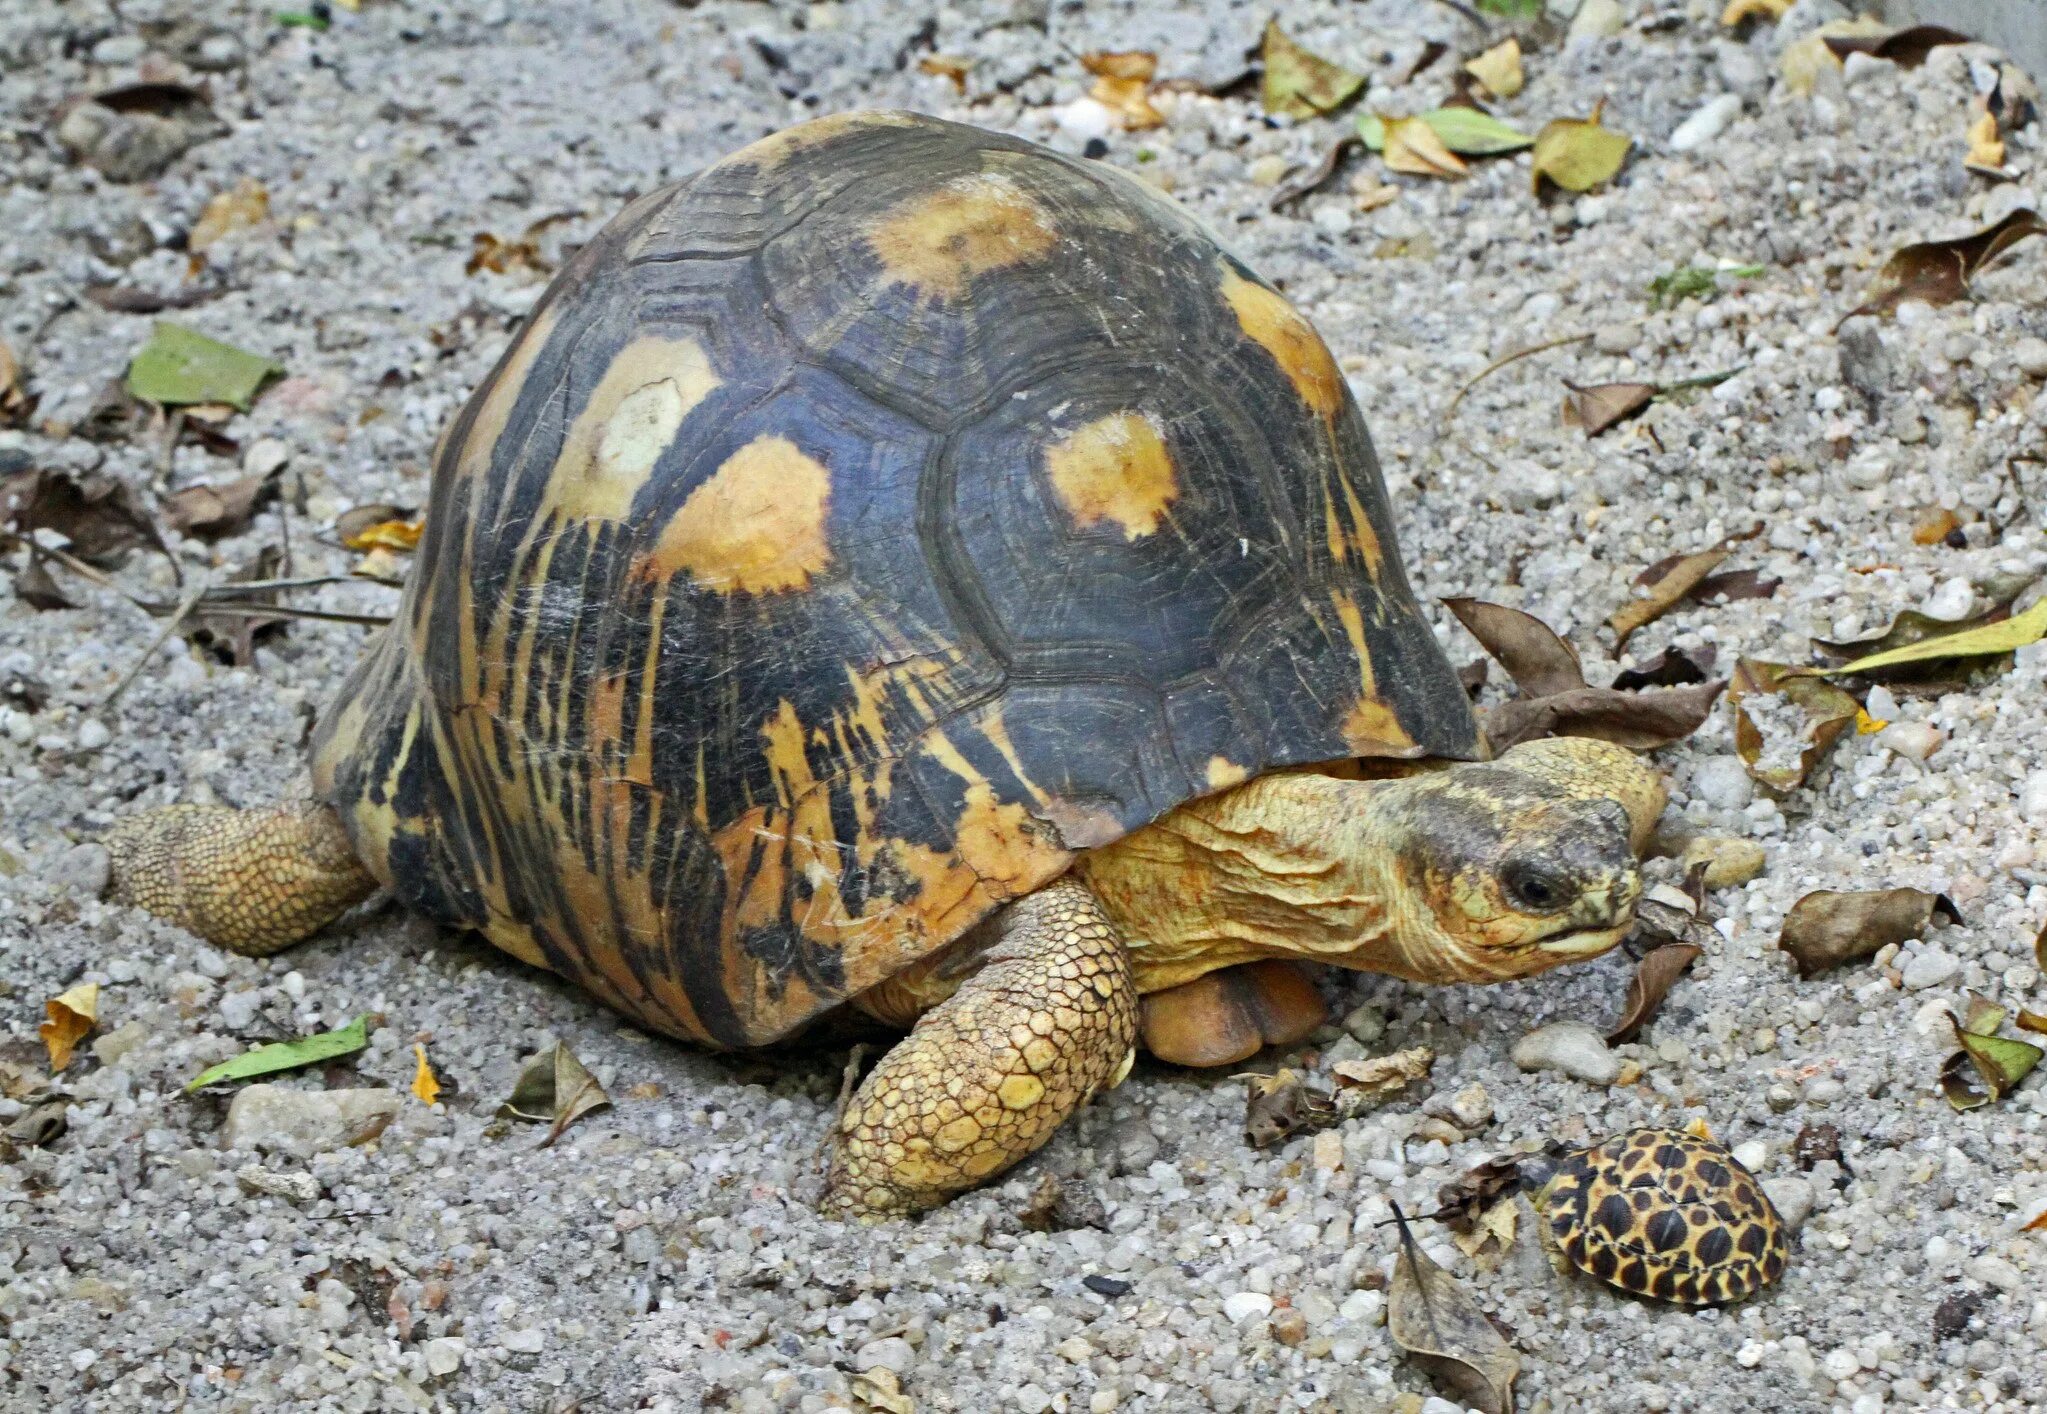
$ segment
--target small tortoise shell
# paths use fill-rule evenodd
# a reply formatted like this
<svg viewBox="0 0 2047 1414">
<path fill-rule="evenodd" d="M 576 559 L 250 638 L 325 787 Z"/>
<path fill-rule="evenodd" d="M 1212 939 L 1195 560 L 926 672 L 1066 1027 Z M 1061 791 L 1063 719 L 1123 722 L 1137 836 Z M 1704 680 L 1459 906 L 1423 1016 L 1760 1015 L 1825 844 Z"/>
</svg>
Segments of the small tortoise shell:
<svg viewBox="0 0 2047 1414">
<path fill-rule="evenodd" d="M 1751 1173 L 1721 1144 L 1669 1129 L 1637 1129 L 1567 1155 L 1534 1201 L 1562 1258 L 1580 1270 L 1631 1293 L 1682 1304 L 1703 1305 L 1742 1299 L 1779 1276 L 1786 1262 L 1786 1242 L 1782 1220 Z"/>
</svg>

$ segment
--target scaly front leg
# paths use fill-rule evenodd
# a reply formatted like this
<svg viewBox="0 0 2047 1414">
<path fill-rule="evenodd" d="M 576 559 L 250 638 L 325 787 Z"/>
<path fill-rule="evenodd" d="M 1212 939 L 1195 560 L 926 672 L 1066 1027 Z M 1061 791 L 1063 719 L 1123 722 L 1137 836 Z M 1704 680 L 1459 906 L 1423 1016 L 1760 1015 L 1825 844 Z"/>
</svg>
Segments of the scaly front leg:
<svg viewBox="0 0 2047 1414">
<path fill-rule="evenodd" d="M 826 1208 L 865 1218 L 905 1215 L 934 1206 L 1004 1170 L 1042 1145 L 1062 1121 L 1098 1090 L 1120 1082 L 1133 1060 L 1137 1029 L 1137 993 L 1124 944 L 1086 887 L 1069 877 L 1011 905 L 985 963 L 954 995 L 927 1012 L 866 1079 L 837 1122 L 826 1193 Z"/>
</svg>

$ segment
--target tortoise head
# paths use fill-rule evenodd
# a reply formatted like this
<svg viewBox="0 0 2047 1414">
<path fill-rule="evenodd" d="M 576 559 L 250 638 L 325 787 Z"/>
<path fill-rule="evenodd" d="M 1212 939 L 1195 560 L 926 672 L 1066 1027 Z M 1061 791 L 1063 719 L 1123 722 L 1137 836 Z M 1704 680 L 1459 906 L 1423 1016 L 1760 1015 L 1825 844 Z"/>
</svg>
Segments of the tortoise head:
<svg viewBox="0 0 2047 1414">
<path fill-rule="evenodd" d="M 1597 956 L 1618 944 L 1630 929 L 1642 887 L 1637 856 L 1665 802 L 1661 780 L 1626 749 L 1587 739 L 1552 739 L 1518 746 L 1494 762 L 1461 765 L 1404 781 L 1371 806 L 1390 851 L 1395 924 L 1374 967 L 1428 982 L 1491 982 L 1530 976 L 1564 963 Z M 1389 967 L 1382 956 L 1389 942 L 1399 955 Z"/>
</svg>

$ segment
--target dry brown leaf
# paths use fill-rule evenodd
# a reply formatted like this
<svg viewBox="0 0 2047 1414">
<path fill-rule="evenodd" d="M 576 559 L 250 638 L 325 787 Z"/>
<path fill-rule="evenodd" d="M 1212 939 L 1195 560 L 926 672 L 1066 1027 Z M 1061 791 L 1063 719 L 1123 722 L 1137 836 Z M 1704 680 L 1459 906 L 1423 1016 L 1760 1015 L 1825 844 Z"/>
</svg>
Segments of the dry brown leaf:
<svg viewBox="0 0 2047 1414">
<path fill-rule="evenodd" d="M 1588 686 L 1547 697 L 1514 700 L 1489 709 L 1484 715 L 1487 738 L 1497 752 L 1524 741 L 1553 736 L 1579 736 L 1607 741 L 1639 751 L 1655 749 L 1689 737 L 1706 720 L 1725 683 L 1714 681 L 1693 686 L 1633 691 Z"/>
<path fill-rule="evenodd" d="M 1247 1142 L 1254 1148 L 1265 1148 L 1300 1131 L 1324 1128 L 1337 1120 L 1329 1097 L 1292 1068 L 1282 1068 L 1271 1074 L 1246 1074 L 1248 1085 L 1244 1130 Z"/>
<path fill-rule="evenodd" d="M 83 983 L 45 1002 L 46 1019 L 37 1028 L 49 1055 L 51 1073 L 56 1074 L 68 1067 L 77 1044 L 96 1028 L 99 987 L 97 983 Z"/>
<path fill-rule="evenodd" d="M 215 195 L 207 204 L 187 236 L 187 248 L 194 252 L 203 252 L 230 234 L 260 225 L 269 216 L 269 198 L 265 185 L 245 176 L 232 189 Z"/>
<path fill-rule="evenodd" d="M 1959 684 L 1985 665 L 1981 663 L 1958 664 L 1949 657 L 1936 655 L 1922 660 L 1880 662 L 1872 668 L 1869 661 L 1923 644 L 1932 644 L 1967 631 L 2010 621 L 2009 607 L 2000 605 L 1983 614 L 1963 620 L 1939 620 L 1916 610 L 1903 610 L 1881 632 L 1853 640 L 1811 640 L 1815 654 L 1837 670 L 1856 664 L 1855 675 L 1872 682 L 1910 685 L 1917 689 Z"/>
<path fill-rule="evenodd" d="M 1575 649 L 1535 616 L 1508 606 L 1470 598 L 1450 598 L 1442 601 L 1494 660 L 1501 664 L 1524 695 L 1542 697 L 1585 687 L 1580 659 Z"/>
<path fill-rule="evenodd" d="M 2042 599 L 2015 616 L 1996 616 L 1957 631 L 1863 657 L 1825 670 L 1825 676 L 1866 675 L 1958 658 L 1996 660 L 2047 637 L 2047 599 Z"/>
<path fill-rule="evenodd" d="M 1086 1227 L 1107 1230 L 1108 1214 L 1099 1197 L 1079 1178 L 1062 1179 L 1049 1171 L 1044 1173 L 1026 1206 L 1018 1212 L 1019 1221 L 1030 1230 L 1064 1232 Z"/>
<path fill-rule="evenodd" d="M 1334 176 L 1346 154 L 1361 143 L 1356 135 L 1348 135 L 1333 142 L 1315 163 L 1290 176 L 1276 188 L 1268 203 L 1268 208 L 1277 211 L 1320 188 Z M 1398 195 L 1398 188 L 1383 188 L 1394 196 Z"/>
<path fill-rule="evenodd" d="M 1563 425 L 1582 429 L 1587 437 L 1597 436 L 1614 426 L 1637 415 L 1650 405 L 1659 390 L 1655 385 L 1626 382 L 1581 386 L 1566 382 L 1567 391 L 1562 404 Z"/>
<path fill-rule="evenodd" d="M 1625 668 L 1618 672 L 1610 685 L 1617 690 L 1634 691 L 1646 688 L 1687 686 L 1706 682 L 1717 656 L 1714 645 L 1706 644 L 1695 650 L 1667 647 L 1637 668 Z"/>
<path fill-rule="evenodd" d="M 1520 1189 L 1522 1156 L 1509 1154 L 1485 1160 L 1440 1187 L 1438 1194 L 1438 1210 L 1432 1216 L 1456 1232 L 1470 1232 L 1486 1210 Z"/>
<path fill-rule="evenodd" d="M 922 73 L 947 79 L 954 85 L 956 92 L 964 93 L 966 89 L 966 79 L 974 61 L 968 58 L 953 55 L 931 54 L 920 59 L 918 67 Z"/>
<path fill-rule="evenodd" d="M 27 539 L 36 530 L 51 530 L 66 539 L 70 554 L 99 568 L 118 568 L 130 550 L 146 546 L 173 560 L 151 517 L 132 488 L 114 476 L 95 471 L 72 473 L 49 469 L 33 469 L 0 478 L 0 532 L 10 531 Z"/>
<path fill-rule="evenodd" d="M 1388 1290 L 1387 1327 L 1392 1340 L 1454 1398 L 1487 1414 L 1513 1414 L 1513 1388 L 1521 1362 L 1477 1302 L 1416 1242 L 1398 1205 L 1392 1206 L 1399 1233 L 1400 1250 Z"/>
<path fill-rule="evenodd" d="M 1872 955 L 1885 946 L 1925 937 L 1936 917 L 1958 925 L 1962 920 L 1954 904 L 1944 895 L 1907 888 L 1872 891 L 1815 891 L 1800 898 L 1785 919 L 1778 946 L 1791 955 L 1803 978 Z"/>
<path fill-rule="evenodd" d="M 1467 1230 L 1452 1230 L 1452 1242 L 1482 1271 L 1491 1271 L 1497 1268 L 1516 1240 L 1518 1221 L 1518 1205 L 1510 1198 L 1494 1203 L 1476 1216 Z"/>
<path fill-rule="evenodd" d="M 41 612 L 71 609 L 77 607 L 76 603 L 68 596 L 50 573 L 42 557 L 32 551 L 26 563 L 12 578 L 12 590 L 16 598 Z"/>
<path fill-rule="evenodd" d="M 1629 600 L 1607 621 L 1616 636 L 1616 649 L 1621 648 L 1635 631 L 1660 618 L 1688 598 L 1729 555 L 1739 537 L 1730 537 L 1710 549 L 1660 562 L 1639 575 L 1635 583 L 1648 589 L 1647 597 Z"/>
<path fill-rule="evenodd" d="M 1824 42 L 1836 58 L 1845 60 L 1851 53 L 1862 53 L 1897 64 L 1901 68 L 1918 68 L 1933 48 L 1970 43 L 1969 37 L 1951 29 L 1931 24 L 1908 27 L 1880 34 L 1832 34 L 1825 37 Z"/>
<path fill-rule="evenodd" d="M 1163 125 L 1164 117 L 1151 102 L 1150 93 L 1157 66 L 1157 55 L 1146 51 L 1094 51 L 1081 55 L 1081 65 L 1096 77 L 1090 96 L 1119 115 L 1122 127 L 1129 132 L 1154 128 Z"/>
<path fill-rule="evenodd" d="M 1474 78 L 1490 93 L 1500 98 L 1511 98 L 1520 92 L 1524 84 L 1521 49 L 1516 38 L 1510 37 L 1466 63 L 1462 69 Z"/>
<path fill-rule="evenodd" d="M 1271 20 L 1262 34 L 1261 55 L 1264 67 L 1261 94 L 1262 107 L 1268 113 L 1303 121 L 1335 111 L 1356 97 L 1365 85 L 1365 78 L 1304 49 L 1283 33 L 1276 20 Z"/>
<path fill-rule="evenodd" d="M 595 1078 L 565 1044 L 557 1041 L 550 1049 L 533 1054 L 522 1067 L 511 1097 L 495 1111 L 498 1118 L 532 1122 L 551 1122 L 551 1128 L 539 1147 L 551 1147 L 572 1122 L 598 1109 L 611 1107 L 611 1100 Z"/>
<path fill-rule="evenodd" d="M 1657 1014 L 1671 989 L 1704 950 L 1692 943 L 1668 943 L 1653 949 L 1639 959 L 1630 984 L 1623 1016 L 1606 1038 L 1610 1045 L 1619 1045 L 1632 1040 Z"/>
<path fill-rule="evenodd" d="M 465 273 L 473 275 L 486 270 L 498 274 L 508 274 L 518 269 L 538 274 L 551 273 L 555 266 L 541 254 L 536 242 L 526 236 L 508 240 L 487 232 L 476 232 L 472 238 L 472 252 L 465 264 Z"/>
<path fill-rule="evenodd" d="M 277 484 L 273 475 L 248 476 L 218 485 L 205 484 L 186 487 L 172 493 L 165 501 L 164 519 L 172 528 L 208 542 L 236 534 L 245 529 L 257 510 L 274 496 Z"/>
<path fill-rule="evenodd" d="M 1389 169 L 1403 174 L 1439 177 L 1460 178 L 1468 174 L 1468 165 L 1448 147 L 1434 129 L 1419 117 L 1383 119 L 1384 143 L 1381 155 Z"/>
<path fill-rule="evenodd" d="M 1942 241 L 1921 242 L 1902 247 L 1885 262 L 1863 303 L 1842 317 L 1840 324 L 1859 315 L 1887 314 L 1908 298 L 1939 307 L 1966 298 L 1974 278 L 2008 249 L 2027 238 L 2047 230 L 2047 224 L 2030 208 L 2018 208 L 1995 224 L 1966 237 Z"/>
<path fill-rule="evenodd" d="M 1938 506 L 1923 508 L 1913 519 L 1911 534 L 1914 543 L 1923 546 L 1945 543 L 1962 528 L 1962 522 L 1953 510 Z M 1963 548 L 1965 542 L 1953 548 Z"/>
<path fill-rule="evenodd" d="M 1742 658 L 1737 664 L 1727 695 L 1734 711 L 1736 753 L 1752 777 L 1774 790 L 1785 791 L 1801 786 L 1834 742 L 1855 722 L 1860 707 L 1851 695 L 1819 678 L 1786 665 Z"/>
<path fill-rule="evenodd" d="M 1410 1085 L 1428 1076 L 1436 1056 L 1432 1048 L 1424 1046 L 1405 1049 L 1385 1056 L 1336 1062 L 1329 1069 L 1336 1086 L 1339 1109 L 1348 1117 L 1398 1095 Z"/>
<path fill-rule="evenodd" d="M 1996 1034 L 2007 1016 L 2004 1008 L 1972 993 L 1966 1019 L 1957 1019 L 1951 1009 L 1946 1014 L 1962 1049 L 1947 1058 L 1938 1079 L 1946 1097 L 1957 1111 L 1971 1110 L 2001 1099 L 2025 1079 L 2047 1053 L 2040 1046 Z M 1968 1071 L 1973 1070 L 1976 1083 L 1972 1082 Z"/>
</svg>

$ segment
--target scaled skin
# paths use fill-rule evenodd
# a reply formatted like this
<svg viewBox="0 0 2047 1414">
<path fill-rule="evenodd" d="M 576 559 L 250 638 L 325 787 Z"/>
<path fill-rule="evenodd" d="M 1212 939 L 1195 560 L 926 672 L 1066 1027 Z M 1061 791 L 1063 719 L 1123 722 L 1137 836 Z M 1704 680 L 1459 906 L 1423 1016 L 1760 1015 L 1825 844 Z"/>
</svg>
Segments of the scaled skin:
<svg viewBox="0 0 2047 1414">
<path fill-rule="evenodd" d="M 864 1081 L 837 1124 L 827 1204 L 865 1218 L 914 1213 L 984 1181 L 1036 1150 L 1074 1109 L 1127 1072 L 1137 1039 L 1140 996 L 1212 998 L 1215 990 L 1187 986 L 1220 969 L 1284 958 L 1325 962 L 1428 982 L 1487 982 L 1527 976 L 1611 949 L 1627 931 L 1641 887 L 1635 859 L 1666 799 L 1656 774 L 1618 746 L 1560 738 L 1517 747 L 1493 763 L 1456 765 L 1395 780 L 1360 781 L 1306 771 L 1276 773 L 1180 807 L 1147 828 L 1087 856 L 1075 871 L 1016 903 L 990 925 L 855 1001 L 873 1016 L 916 1025 Z M 370 875 L 337 852 L 341 833 L 331 814 L 176 809 L 136 817 L 110 836 L 117 895 L 237 951 L 265 954 L 305 936 L 370 892 Z"/>
</svg>

